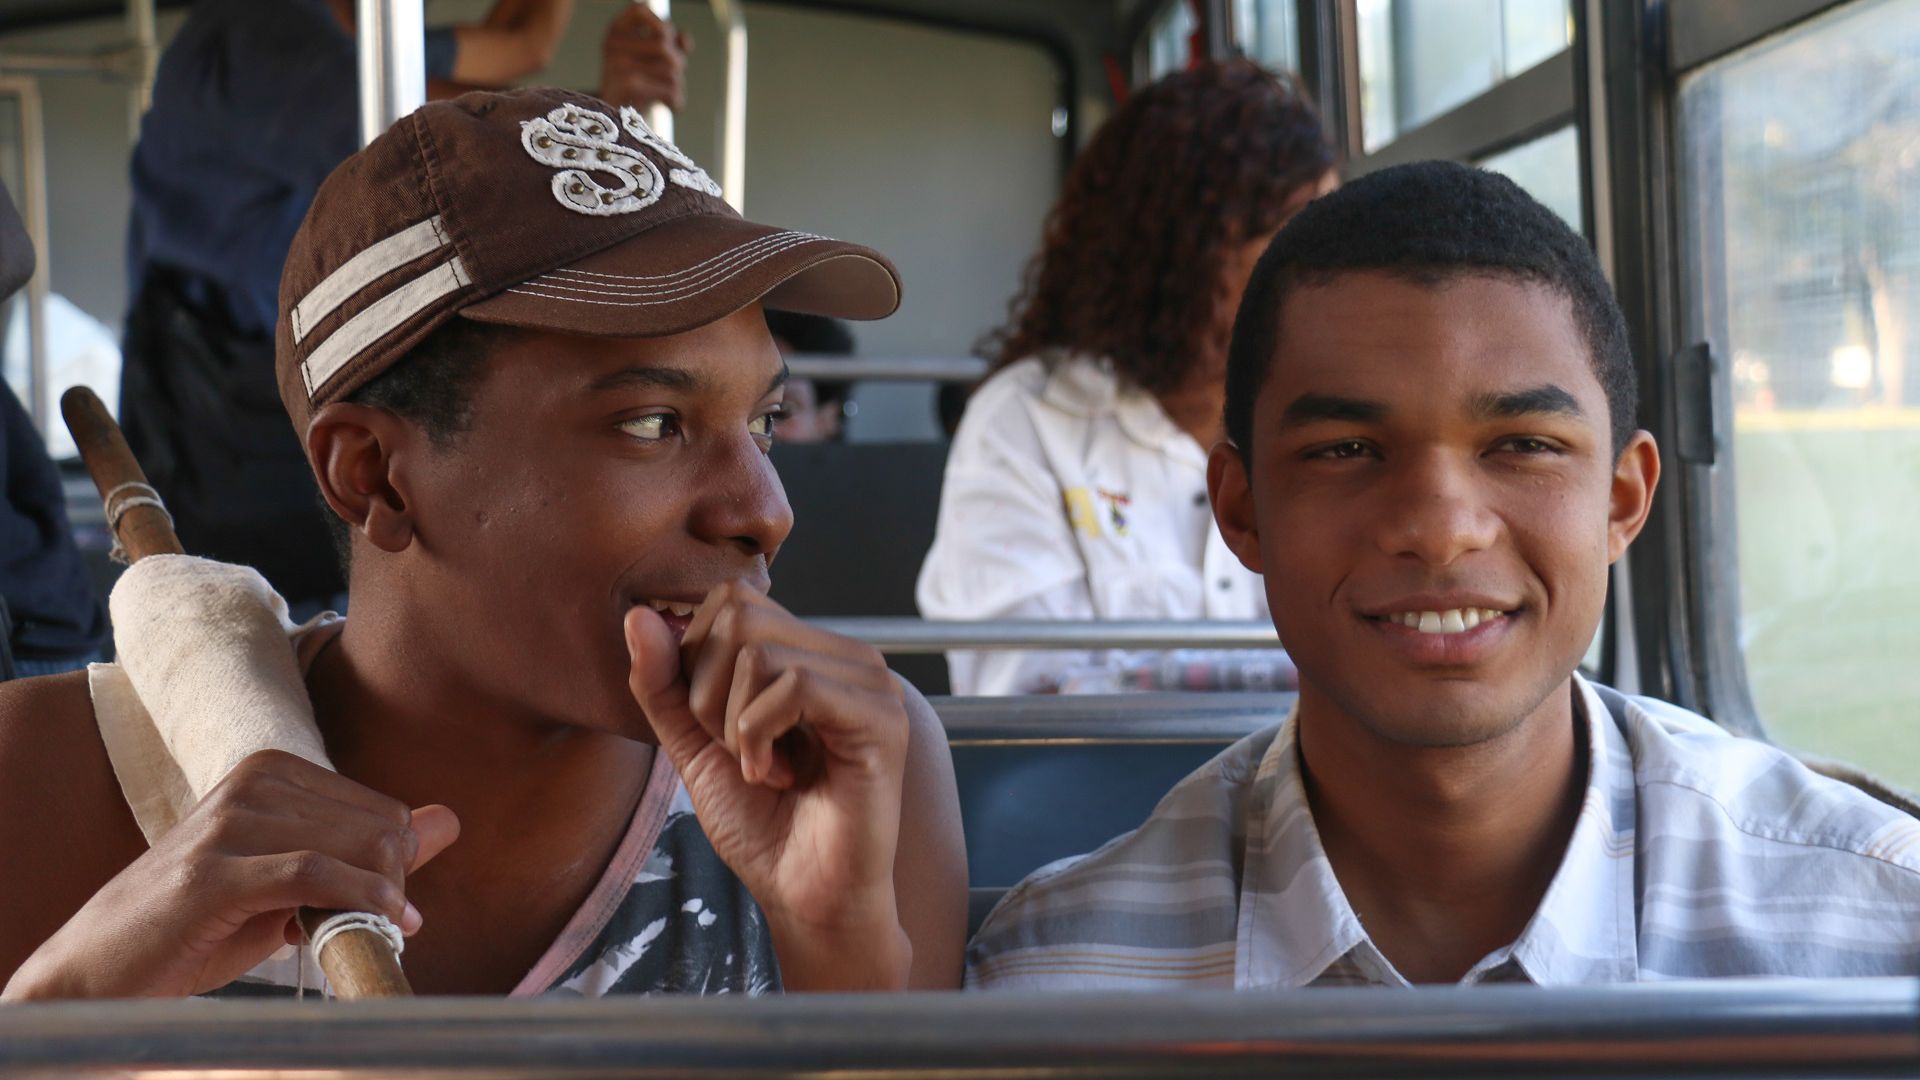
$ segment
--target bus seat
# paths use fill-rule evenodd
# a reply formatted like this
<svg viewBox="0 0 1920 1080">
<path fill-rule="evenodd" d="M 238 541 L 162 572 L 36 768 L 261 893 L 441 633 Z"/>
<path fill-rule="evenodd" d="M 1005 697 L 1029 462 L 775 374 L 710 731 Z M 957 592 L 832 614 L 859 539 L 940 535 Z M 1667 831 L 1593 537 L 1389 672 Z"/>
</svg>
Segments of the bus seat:
<svg viewBox="0 0 1920 1080">
<path fill-rule="evenodd" d="M 805 617 L 850 616 L 918 616 L 913 592 L 922 559 L 932 544 L 948 446 L 937 442 L 777 444 L 772 455 L 793 511 L 795 529 L 780 549 L 772 576 L 771 597 L 796 614 Z M 933 655 L 889 656 L 889 663 L 925 694 L 945 694 L 949 686 L 944 656 Z"/>
<path fill-rule="evenodd" d="M 1797 754 L 1798 760 L 1811 770 L 1825 777 L 1845 783 L 1886 804 L 1916 818 L 1920 818 L 1920 796 L 1895 786 L 1857 767 L 1834 760 L 1807 754 Z"/>
<path fill-rule="evenodd" d="M 971 887 L 969 891 L 968 926 L 967 936 L 970 941 L 978 932 L 981 926 L 994 907 L 1008 890 L 1000 887 Z"/>
<path fill-rule="evenodd" d="M 1157 693 L 1092 697 L 942 698 L 933 701 L 948 734 L 956 774 L 969 860 L 971 915 L 982 918 L 995 897 L 986 895 L 1014 885 L 1037 868 L 1061 858 L 1085 853 L 1138 826 L 1173 785 L 1241 738 L 1281 721 L 1294 695 L 1258 693 Z"/>
</svg>

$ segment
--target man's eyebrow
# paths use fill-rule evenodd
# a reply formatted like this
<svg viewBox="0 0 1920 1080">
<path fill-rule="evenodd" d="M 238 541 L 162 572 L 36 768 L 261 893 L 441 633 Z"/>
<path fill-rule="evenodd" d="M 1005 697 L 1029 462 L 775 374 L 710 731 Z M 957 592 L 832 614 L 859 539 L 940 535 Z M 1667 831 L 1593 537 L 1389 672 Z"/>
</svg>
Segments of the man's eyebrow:
<svg viewBox="0 0 1920 1080">
<path fill-rule="evenodd" d="M 701 380 L 693 373 L 681 367 L 627 367 L 598 378 L 587 387 L 588 392 L 595 393 L 632 387 L 647 387 L 692 392 L 699 388 Z"/>
<path fill-rule="evenodd" d="M 1519 391 L 1487 393 L 1475 398 L 1472 415 L 1481 420 L 1510 419 L 1529 415 L 1550 414 L 1578 418 L 1584 416 L 1584 411 L 1571 393 L 1555 385 L 1548 384 Z"/>
<path fill-rule="evenodd" d="M 763 393 L 763 397 L 784 386 L 790 380 L 790 370 L 787 364 L 783 361 L 780 370 L 772 379 Z"/>
<path fill-rule="evenodd" d="M 1293 427 L 1321 421 L 1375 422 L 1383 418 L 1389 410 L 1383 402 L 1312 392 L 1297 397 L 1287 407 L 1280 420 L 1280 427 Z"/>
</svg>

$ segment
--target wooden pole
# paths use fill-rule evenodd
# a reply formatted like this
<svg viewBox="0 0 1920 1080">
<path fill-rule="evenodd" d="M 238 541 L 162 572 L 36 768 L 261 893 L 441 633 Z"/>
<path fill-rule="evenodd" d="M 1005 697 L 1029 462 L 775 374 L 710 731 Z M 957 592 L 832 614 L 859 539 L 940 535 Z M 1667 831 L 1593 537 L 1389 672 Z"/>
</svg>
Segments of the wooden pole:
<svg viewBox="0 0 1920 1080">
<path fill-rule="evenodd" d="M 102 498 L 111 500 L 106 508 L 116 537 L 130 564 L 151 555 L 184 553 L 168 515 L 162 507 L 144 504 L 130 506 L 114 517 L 116 505 L 149 493 L 125 485 L 146 485 L 145 475 L 113 417 L 90 389 L 76 385 L 61 397 L 61 411 L 82 459 Z M 413 996 L 397 955 L 386 939 L 374 930 L 355 928 L 335 934 L 318 960 L 337 998 L 352 999 Z M 321 922 L 336 912 L 302 907 L 297 916 L 310 938 Z"/>
</svg>

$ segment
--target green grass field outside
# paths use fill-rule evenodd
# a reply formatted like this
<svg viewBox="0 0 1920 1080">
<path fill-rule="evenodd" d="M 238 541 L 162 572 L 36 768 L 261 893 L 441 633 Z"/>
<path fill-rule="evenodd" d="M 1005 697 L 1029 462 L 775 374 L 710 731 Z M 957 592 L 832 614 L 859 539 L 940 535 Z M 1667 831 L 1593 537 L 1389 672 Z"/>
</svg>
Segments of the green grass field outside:
<svg viewBox="0 0 1920 1080">
<path fill-rule="evenodd" d="M 1847 762 L 1912 791 L 1920 791 L 1920 426 L 1840 423 L 1737 428 L 1735 443 L 1743 640 L 1754 700 L 1773 739 L 1789 748 Z"/>
</svg>

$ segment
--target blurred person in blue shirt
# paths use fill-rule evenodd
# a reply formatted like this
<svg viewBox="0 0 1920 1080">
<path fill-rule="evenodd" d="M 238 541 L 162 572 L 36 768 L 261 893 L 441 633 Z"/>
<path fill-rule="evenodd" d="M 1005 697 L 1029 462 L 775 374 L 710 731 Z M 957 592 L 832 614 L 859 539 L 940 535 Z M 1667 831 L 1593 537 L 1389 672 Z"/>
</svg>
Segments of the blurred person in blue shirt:
<svg viewBox="0 0 1920 1080">
<path fill-rule="evenodd" d="M 28 413 L 10 387 L 0 384 L 0 482 L 5 498 L 0 503 L 0 679 L 72 671 L 100 658 L 106 632 L 105 615 L 91 588 L 67 520 L 60 478 Z M 6 189 L 0 187 L 0 304 L 23 287 L 32 274 L 37 256 Z"/>
<path fill-rule="evenodd" d="M 352 0 L 199 0 L 162 57 L 132 164 L 133 210 L 128 243 L 131 305 L 126 328 L 120 414 L 130 444 L 169 505 L 187 551 L 257 567 L 298 609 L 318 610 L 344 590 L 300 442 L 287 430 L 273 375 L 273 336 L 281 268 L 293 236 L 322 180 L 360 145 Z M 497 0 L 481 22 L 428 30 L 424 56 L 432 97 L 506 86 L 545 69 L 572 16 L 572 0 Z M 679 106 L 687 39 L 638 3 L 612 21 L 604 37 L 601 97 L 619 104 Z"/>
</svg>

